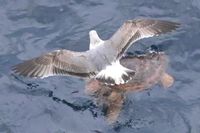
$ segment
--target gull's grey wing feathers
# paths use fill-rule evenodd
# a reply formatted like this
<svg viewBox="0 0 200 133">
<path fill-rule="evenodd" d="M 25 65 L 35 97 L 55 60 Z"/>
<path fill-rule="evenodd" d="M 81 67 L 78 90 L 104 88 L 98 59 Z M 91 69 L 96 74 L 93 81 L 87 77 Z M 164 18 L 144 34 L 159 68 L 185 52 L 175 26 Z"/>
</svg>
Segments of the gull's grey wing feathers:
<svg viewBox="0 0 200 133">
<path fill-rule="evenodd" d="M 66 50 L 58 50 L 51 52 L 41 56 L 26 61 L 20 64 L 13 66 L 13 71 L 18 74 L 27 77 L 35 77 L 42 78 L 50 76 L 59 75 L 72 75 L 82 77 L 86 77 L 92 75 L 94 71 L 93 70 L 92 66 L 85 53 L 79 52 L 74 52 Z"/>
<path fill-rule="evenodd" d="M 130 45 L 138 40 L 145 38 L 156 36 L 169 32 L 178 28 L 180 24 L 179 23 L 161 20 L 143 19 L 140 19 L 136 20 L 129 20 L 124 23 L 118 30 L 108 41 L 117 51 L 118 52 L 117 55 L 118 58 L 128 49 Z"/>
</svg>

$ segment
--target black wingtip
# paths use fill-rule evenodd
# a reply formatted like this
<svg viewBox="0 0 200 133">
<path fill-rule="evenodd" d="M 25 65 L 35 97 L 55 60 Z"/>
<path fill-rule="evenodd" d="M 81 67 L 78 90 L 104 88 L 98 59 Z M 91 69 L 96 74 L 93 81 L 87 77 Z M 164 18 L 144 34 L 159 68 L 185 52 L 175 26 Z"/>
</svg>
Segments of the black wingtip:
<svg viewBox="0 0 200 133">
<path fill-rule="evenodd" d="M 102 77 L 96 77 L 96 81 L 97 80 L 107 85 L 115 85 L 115 80 L 113 78 L 109 77 L 108 78 Z"/>
</svg>

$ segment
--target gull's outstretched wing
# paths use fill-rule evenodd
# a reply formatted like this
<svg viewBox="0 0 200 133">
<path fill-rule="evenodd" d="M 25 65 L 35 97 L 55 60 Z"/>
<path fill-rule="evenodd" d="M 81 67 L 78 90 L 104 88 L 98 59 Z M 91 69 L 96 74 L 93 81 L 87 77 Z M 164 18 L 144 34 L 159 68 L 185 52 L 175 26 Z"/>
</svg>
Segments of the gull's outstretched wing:
<svg viewBox="0 0 200 133">
<path fill-rule="evenodd" d="M 140 19 L 136 20 L 127 20 L 118 30 L 108 41 L 108 44 L 112 45 L 112 47 L 116 49 L 118 53 L 117 52 L 117 57 L 120 58 L 123 53 L 128 49 L 130 45 L 138 40 L 145 38 L 156 36 L 169 32 L 178 28 L 180 24 L 179 23 L 161 20 L 143 19 Z"/>
<path fill-rule="evenodd" d="M 116 62 L 112 62 L 110 66 L 108 66 L 97 74 L 96 79 L 108 84 L 123 84 L 127 82 L 131 79 L 131 76 L 134 76 L 134 71 L 126 68 L 124 67 L 119 63 L 118 63 L 120 59 L 124 53 L 131 45 L 133 43 L 141 39 L 160 35 L 171 31 L 174 30 L 179 27 L 179 24 L 174 22 L 167 21 L 161 20 L 144 19 L 141 19 L 137 20 L 130 20 L 126 21 L 110 39 L 106 41 L 104 47 L 110 48 L 107 53 L 108 54 L 112 54 L 117 57 L 115 58 Z"/>
<path fill-rule="evenodd" d="M 13 71 L 18 74 L 27 77 L 35 77 L 42 78 L 50 76 L 59 75 L 72 75 L 81 77 L 85 77 L 89 76 L 94 73 L 92 66 L 85 53 L 79 52 L 74 52 L 66 50 L 57 50 L 52 52 L 51 52 L 41 56 L 26 61 L 20 64 L 13 66 Z"/>
</svg>

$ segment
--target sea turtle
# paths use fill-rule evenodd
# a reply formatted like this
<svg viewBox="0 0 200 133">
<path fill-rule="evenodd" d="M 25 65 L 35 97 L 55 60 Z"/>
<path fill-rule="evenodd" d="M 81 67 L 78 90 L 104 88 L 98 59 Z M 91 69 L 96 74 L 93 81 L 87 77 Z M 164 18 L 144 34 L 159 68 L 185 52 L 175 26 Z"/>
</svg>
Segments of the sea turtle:
<svg viewBox="0 0 200 133">
<path fill-rule="evenodd" d="M 120 59 L 120 63 L 125 67 L 134 71 L 135 71 L 135 75 L 133 76 L 131 80 L 124 84 L 118 85 L 107 85 L 95 79 L 92 79 L 87 82 L 86 87 L 86 92 L 91 95 L 95 97 L 97 104 L 97 105 L 102 106 L 106 109 L 106 117 L 109 123 L 112 123 L 116 121 L 121 110 L 125 97 L 125 93 L 131 91 L 135 92 L 140 91 L 151 88 L 153 85 L 157 84 L 161 84 L 164 88 L 168 88 L 169 87 L 173 84 L 174 80 L 174 78 L 167 73 L 166 69 L 168 65 L 168 58 L 164 52 L 149 52 L 143 55 L 129 55 L 125 56 Z"/>
</svg>

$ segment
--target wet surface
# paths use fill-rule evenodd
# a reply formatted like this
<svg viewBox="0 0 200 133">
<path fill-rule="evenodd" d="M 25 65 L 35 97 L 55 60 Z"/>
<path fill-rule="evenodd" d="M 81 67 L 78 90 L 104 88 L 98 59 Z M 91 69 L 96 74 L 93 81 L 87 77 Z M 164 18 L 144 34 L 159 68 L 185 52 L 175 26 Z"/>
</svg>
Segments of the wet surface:
<svg viewBox="0 0 200 133">
<path fill-rule="evenodd" d="M 156 133 L 191 133 L 199 133 L 200 129 L 200 92 L 199 88 L 200 84 L 199 80 L 200 76 L 200 48 L 199 39 L 200 34 L 199 30 L 200 24 L 200 4 L 199 0 L 172 0 L 168 1 L 154 0 L 114 0 L 104 0 L 100 1 L 94 0 L 73 0 L 56 2 L 52 0 L 28 0 L 14 1 L 0 0 L 0 50 L 0 132 L 5 133 L 102 133 L 112 132 Z M 53 50 L 62 48 L 79 51 L 83 51 L 88 49 L 89 40 L 88 35 L 89 30 L 95 29 L 103 39 L 109 38 L 125 20 L 142 17 L 150 17 L 169 20 L 183 23 L 182 27 L 176 32 L 159 37 L 147 39 L 138 42 L 128 50 L 132 52 L 146 50 L 152 45 L 156 45 L 169 56 L 170 61 L 167 72 L 175 78 L 174 85 L 167 90 L 158 85 L 152 87 L 149 90 L 135 93 L 131 92 L 127 94 L 122 110 L 116 123 L 110 126 L 106 121 L 102 110 L 96 106 L 91 96 L 84 93 L 85 83 L 83 80 L 71 77 L 53 77 L 42 80 L 30 79 L 20 77 L 11 74 L 10 67 L 25 60 Z"/>
</svg>

